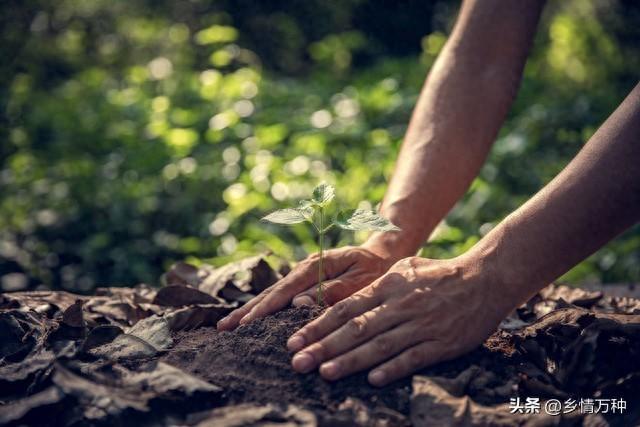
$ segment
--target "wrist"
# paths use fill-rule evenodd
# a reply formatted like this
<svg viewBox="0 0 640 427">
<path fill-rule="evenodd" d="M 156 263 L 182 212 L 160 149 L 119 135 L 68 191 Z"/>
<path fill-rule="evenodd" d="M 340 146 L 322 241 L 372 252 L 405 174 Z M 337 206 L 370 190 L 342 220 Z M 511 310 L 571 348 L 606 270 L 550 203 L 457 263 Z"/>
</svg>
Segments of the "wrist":
<svg viewBox="0 0 640 427">
<path fill-rule="evenodd" d="M 518 262 L 518 257 L 512 257 L 514 251 L 509 249 L 508 232 L 508 226 L 496 228 L 462 256 L 469 260 L 481 274 L 483 280 L 486 284 L 488 294 L 496 299 L 498 308 L 505 311 L 505 315 L 527 301 L 538 291 L 547 284 L 540 280 L 536 273 L 527 268 L 523 268 Z"/>
<path fill-rule="evenodd" d="M 474 278 L 473 282 L 480 288 L 485 305 L 491 308 L 492 312 L 497 315 L 500 320 L 506 316 L 528 299 L 522 292 L 522 288 L 512 281 L 509 266 L 501 262 L 499 255 L 498 247 L 494 245 L 485 245 L 481 242 L 459 257 L 467 273 Z"/>
</svg>

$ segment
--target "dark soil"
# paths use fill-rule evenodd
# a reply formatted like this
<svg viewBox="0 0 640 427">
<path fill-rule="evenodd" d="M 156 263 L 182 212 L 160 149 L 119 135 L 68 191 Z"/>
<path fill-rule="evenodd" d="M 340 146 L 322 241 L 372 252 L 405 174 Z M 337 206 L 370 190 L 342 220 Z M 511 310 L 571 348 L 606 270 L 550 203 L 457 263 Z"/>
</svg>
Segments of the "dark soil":
<svg viewBox="0 0 640 427">
<path fill-rule="evenodd" d="M 292 354 L 286 350 L 286 341 L 294 332 L 320 313 L 318 308 L 301 307 L 288 309 L 274 315 L 242 326 L 231 332 L 220 332 L 211 327 L 177 333 L 174 337 L 176 344 L 161 360 L 215 384 L 224 384 L 226 396 L 231 404 L 250 402 L 266 403 L 273 402 L 288 402 L 311 408 L 335 411 L 347 397 L 355 397 L 373 404 L 381 402 L 388 407 L 401 412 L 407 412 L 411 390 L 410 380 L 406 380 L 381 389 L 372 388 L 367 382 L 366 373 L 355 375 L 335 383 L 326 382 L 317 373 L 299 374 L 292 370 L 290 363 Z"/>
<path fill-rule="evenodd" d="M 276 314 L 239 327 L 233 331 L 218 332 L 215 328 L 209 327 L 175 333 L 174 337 L 176 344 L 161 360 L 215 384 L 224 384 L 226 396 L 231 404 L 250 402 L 287 402 L 313 408 L 334 411 L 349 397 L 354 397 L 373 405 L 382 404 L 401 413 L 408 413 L 411 390 L 411 378 L 401 380 L 382 388 L 376 388 L 369 385 L 366 372 L 354 375 L 336 382 L 325 381 L 317 373 L 303 374 L 294 372 L 290 364 L 292 355 L 286 348 L 286 341 L 294 332 L 319 315 L 321 309 L 308 307 L 286 309 Z M 473 364 L 490 367 L 502 376 L 508 376 L 514 372 L 505 363 L 513 349 L 511 343 L 494 336 L 484 347 L 462 358 L 427 369 L 423 373 L 433 375 L 454 376 Z M 490 394 L 477 389 L 473 397 L 482 403 L 493 403 L 497 400 Z"/>
</svg>

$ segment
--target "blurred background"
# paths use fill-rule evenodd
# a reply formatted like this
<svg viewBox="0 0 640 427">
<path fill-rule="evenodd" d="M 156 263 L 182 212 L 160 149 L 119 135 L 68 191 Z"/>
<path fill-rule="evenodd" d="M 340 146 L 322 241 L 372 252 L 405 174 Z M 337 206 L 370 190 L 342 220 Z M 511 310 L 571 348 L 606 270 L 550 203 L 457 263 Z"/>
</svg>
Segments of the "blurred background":
<svg viewBox="0 0 640 427">
<path fill-rule="evenodd" d="M 258 222 L 263 214 L 303 199 L 320 180 L 336 184 L 339 203 L 345 207 L 373 207 L 382 199 L 406 125 L 424 78 L 450 32 L 460 2 L 454 1 L 191 0 L 187 1 L 4 0 L 0 17 L 0 285 L 4 291 L 40 288 L 64 289 L 85 293 L 100 285 L 157 284 L 161 274 L 173 261 L 220 263 L 268 250 L 293 261 L 316 250 L 313 234 L 306 227 L 277 228 Z M 640 4 L 632 0 L 554 1 L 547 5 L 517 99 L 482 174 L 421 252 L 426 257 L 451 257 L 466 250 L 560 171 L 637 82 L 640 65 Z M 640 228 L 635 227 L 562 277 L 568 283 L 640 281 Z M 335 233 L 329 237 L 331 246 L 359 242 L 366 236 Z"/>
</svg>

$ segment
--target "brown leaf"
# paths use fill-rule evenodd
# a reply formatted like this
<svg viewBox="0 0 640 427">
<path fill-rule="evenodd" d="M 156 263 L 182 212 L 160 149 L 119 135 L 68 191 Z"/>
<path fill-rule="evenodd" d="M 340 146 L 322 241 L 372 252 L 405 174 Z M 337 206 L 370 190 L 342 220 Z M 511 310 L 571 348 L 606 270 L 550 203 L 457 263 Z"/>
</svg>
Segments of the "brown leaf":
<svg viewBox="0 0 640 427">
<path fill-rule="evenodd" d="M 179 307 L 196 304 L 208 304 L 223 303 L 223 300 L 186 285 L 169 285 L 159 290 L 154 299 L 153 304 L 170 307 Z"/>
<path fill-rule="evenodd" d="M 638 365 L 632 361 L 640 359 L 640 315 L 633 315 L 595 312 L 576 307 L 568 307 L 554 311 L 518 332 L 513 338 L 516 345 L 524 356 L 549 375 L 553 383 L 547 386 L 559 387 L 565 390 L 592 393 L 605 381 L 622 378 L 632 372 L 638 372 Z"/>
<path fill-rule="evenodd" d="M 576 287 L 571 287 L 564 285 L 550 285 L 540 291 L 540 294 L 543 299 L 550 300 L 563 300 L 570 304 L 573 304 L 581 307 L 590 308 L 603 297 L 603 291 L 589 291 Z"/>
<path fill-rule="evenodd" d="M 15 423 L 19 425 L 29 425 L 36 422 L 38 417 L 37 415 L 31 415 L 32 412 L 41 412 L 41 416 L 47 415 L 45 411 L 50 413 L 53 412 L 51 406 L 55 405 L 63 400 L 65 396 L 63 392 L 57 387 L 51 386 L 42 391 L 29 396 L 0 406 L 0 425 L 7 425 L 11 423 Z"/>
<path fill-rule="evenodd" d="M 125 327 L 135 324 L 142 319 L 158 313 L 162 312 L 161 308 L 155 305 L 148 303 L 140 303 L 136 302 L 131 294 L 126 295 L 104 296 L 98 296 L 89 298 L 85 303 L 84 307 L 87 314 L 96 324 L 112 324 Z"/>
<path fill-rule="evenodd" d="M 163 317 L 168 321 L 170 330 L 174 332 L 182 330 L 189 330 L 207 326 L 215 326 L 220 319 L 228 314 L 228 313 L 237 306 L 226 304 L 210 304 L 206 305 L 199 305 L 181 308 L 168 313 Z"/>
<path fill-rule="evenodd" d="M 392 410 L 383 406 L 378 406 L 371 408 L 362 401 L 358 399 L 349 397 L 345 401 L 341 403 L 337 411 L 333 414 L 329 414 L 322 419 L 321 425 L 334 426 L 377 427 L 405 427 L 410 425 L 409 419 L 401 413 Z"/>
<path fill-rule="evenodd" d="M 15 292 L 2 294 L 3 298 L 0 308 L 19 308 L 23 307 L 42 313 L 47 312 L 51 315 L 59 311 L 64 311 L 72 305 L 79 299 L 85 299 L 85 297 L 67 292 L 63 291 L 31 291 L 27 292 Z"/>
<path fill-rule="evenodd" d="M 119 335 L 123 333 L 123 331 L 120 327 L 111 325 L 99 325 L 91 330 L 85 339 L 82 345 L 82 350 L 86 352 L 94 348 L 111 342 Z"/>
<path fill-rule="evenodd" d="M 473 401 L 469 396 L 455 397 L 448 392 L 432 378 L 417 375 L 413 377 L 410 417 L 414 427 L 431 426 L 455 426 L 459 427 L 480 426 L 509 427 L 513 426 L 524 425 L 528 417 L 523 414 L 511 414 L 508 405 L 483 406 Z M 537 421 L 542 421 L 545 415 L 536 413 Z"/>
<path fill-rule="evenodd" d="M 102 296 L 113 297 L 130 301 L 138 304 L 145 303 L 151 303 L 156 293 L 156 289 L 146 284 L 140 284 L 133 287 L 100 287 L 95 290 L 95 296 Z"/>
<path fill-rule="evenodd" d="M 137 323 L 127 331 L 127 334 L 138 337 L 151 345 L 158 350 L 165 350 L 171 346 L 173 342 L 170 331 L 168 322 L 165 318 L 155 315 L 142 320 Z"/>
<path fill-rule="evenodd" d="M 75 398 L 83 420 L 80 424 L 90 424 L 96 422 L 104 422 L 108 424 L 135 425 L 144 420 L 148 422 L 153 419 L 167 415 L 168 409 L 166 405 L 159 414 L 150 411 L 153 401 L 170 403 L 176 400 L 186 402 L 196 394 L 203 397 L 208 404 L 214 404 L 221 391 L 219 387 L 198 379 L 174 367 L 161 363 L 153 363 L 138 372 L 132 372 L 118 365 L 111 373 L 100 372 L 84 369 L 81 375 L 60 364 L 56 364 L 52 382 L 67 395 Z M 176 412 L 181 412 L 190 405 L 181 404 L 172 406 Z M 130 415 L 140 414 L 144 418 L 138 418 L 138 423 Z"/>
<path fill-rule="evenodd" d="M 195 286 L 197 287 L 201 280 L 198 268 L 190 264 L 182 262 L 179 262 L 172 265 L 169 270 L 165 274 L 163 278 L 165 284 L 169 286 L 173 285 L 186 286 Z"/>
<path fill-rule="evenodd" d="M 78 299 L 75 303 L 68 307 L 63 313 L 62 322 L 68 326 L 75 328 L 85 328 L 85 322 L 83 316 L 83 312 L 82 308 L 85 301 Z"/>
<path fill-rule="evenodd" d="M 102 358 L 115 361 L 126 360 L 133 360 L 151 357 L 157 354 L 157 349 L 139 337 L 127 334 L 120 334 L 113 341 L 90 349 L 88 353 L 96 357 Z"/>
<path fill-rule="evenodd" d="M 221 407 L 205 413 L 196 414 L 188 419 L 188 424 L 194 424 L 200 427 L 274 427 L 278 426 L 289 427 L 316 427 L 318 424 L 315 416 L 311 411 L 303 409 L 293 405 L 284 405 L 268 404 L 264 405 L 249 403 L 232 406 Z"/>
<path fill-rule="evenodd" d="M 276 282 L 282 277 L 267 262 L 264 255 L 259 255 L 251 257 L 217 268 L 209 273 L 202 281 L 199 286 L 200 290 L 214 296 L 218 296 L 228 300 L 237 300 L 238 295 L 237 291 L 256 295 Z"/>
</svg>

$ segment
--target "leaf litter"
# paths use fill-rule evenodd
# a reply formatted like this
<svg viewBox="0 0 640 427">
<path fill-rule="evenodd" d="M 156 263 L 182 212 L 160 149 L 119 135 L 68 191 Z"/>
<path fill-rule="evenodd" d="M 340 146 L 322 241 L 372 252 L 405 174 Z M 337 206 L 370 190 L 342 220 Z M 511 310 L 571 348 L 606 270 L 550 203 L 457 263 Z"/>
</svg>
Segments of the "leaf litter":
<svg viewBox="0 0 640 427">
<path fill-rule="evenodd" d="M 225 333 L 214 329 L 218 320 L 277 281 L 288 269 L 286 265 L 275 271 L 261 254 L 217 268 L 177 263 L 163 277 L 164 287 L 99 288 L 92 297 L 61 292 L 43 291 L 0 294 L 0 425 L 192 425 L 215 426 L 454 426 L 637 425 L 640 421 L 640 302 L 638 289 L 626 286 L 579 289 L 551 284 L 514 312 L 484 344 L 465 356 L 422 370 L 411 377 L 379 389 L 368 385 L 365 372 L 330 384 L 315 374 L 296 374 L 290 367 L 290 356 L 284 344 L 291 333 L 319 314 L 320 308 L 290 308 Z M 515 398 L 540 397 L 542 405 L 547 399 L 614 398 L 627 400 L 626 413 L 582 414 L 577 411 L 553 417 L 542 414 L 512 414 L 507 403 Z"/>
</svg>

